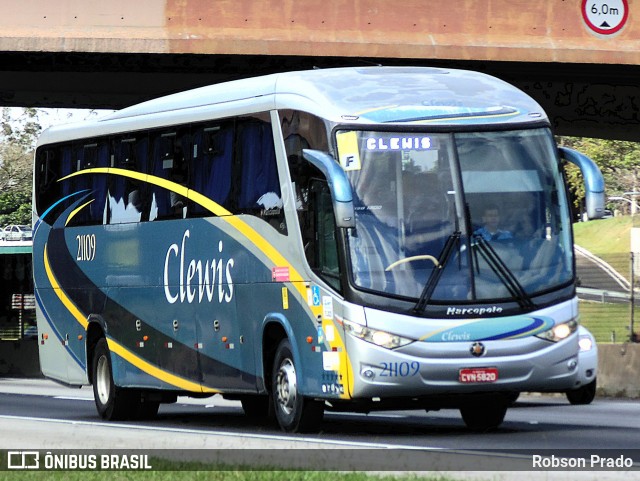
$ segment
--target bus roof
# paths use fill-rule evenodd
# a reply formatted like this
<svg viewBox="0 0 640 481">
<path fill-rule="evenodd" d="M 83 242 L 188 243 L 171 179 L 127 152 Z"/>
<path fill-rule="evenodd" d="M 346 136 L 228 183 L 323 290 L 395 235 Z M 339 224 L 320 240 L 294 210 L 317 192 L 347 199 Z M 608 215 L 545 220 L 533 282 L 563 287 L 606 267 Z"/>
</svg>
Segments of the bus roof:
<svg viewBox="0 0 640 481">
<path fill-rule="evenodd" d="M 519 124 L 546 121 L 547 117 L 541 107 L 526 94 L 506 82 L 481 73 L 463 70 L 420 67 L 353 67 L 345 68 L 288 72 L 216 84 L 162 97 L 132 106 L 92 121 L 55 127 L 47 130 L 41 138 L 39 144 L 174 124 L 269 110 L 274 108 L 303 110 L 332 121 L 359 124 L 428 124 L 444 126 L 448 125 L 497 123 L 504 124 Z"/>
</svg>

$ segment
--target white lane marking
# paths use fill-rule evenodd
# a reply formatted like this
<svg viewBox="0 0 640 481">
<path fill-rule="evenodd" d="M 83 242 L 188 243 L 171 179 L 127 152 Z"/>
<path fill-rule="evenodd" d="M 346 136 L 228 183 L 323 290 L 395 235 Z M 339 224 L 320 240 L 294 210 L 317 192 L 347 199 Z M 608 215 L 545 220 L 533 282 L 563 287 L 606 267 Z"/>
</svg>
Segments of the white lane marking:
<svg viewBox="0 0 640 481">
<path fill-rule="evenodd" d="M 162 432 L 185 434 L 211 435 L 227 437 L 231 437 L 266 440 L 289 441 L 304 442 L 332 446 L 342 446 L 357 447 L 375 449 L 399 449 L 433 451 L 447 450 L 441 447 L 401 445 L 397 444 L 378 443 L 343 441 L 309 437 L 259 434 L 255 433 L 239 433 L 223 431 L 204 430 L 149 426 L 108 422 L 110 423 L 85 421 L 44 418 L 24 416 L 0 415 L 0 419 L 30 421 L 41 423 L 67 424 L 77 426 L 98 426 L 106 428 L 122 428 L 132 430 Z"/>
<path fill-rule="evenodd" d="M 361 413 L 353 412 L 355 413 L 347 412 L 337 412 L 329 411 L 325 414 L 329 414 L 334 417 L 335 415 L 340 416 L 364 417 L 377 418 L 391 418 L 395 419 L 408 417 L 398 414 L 371 413 Z"/>
<path fill-rule="evenodd" d="M 89 401 L 93 401 L 93 398 L 84 397 L 70 396 L 53 396 L 54 399 L 67 400 L 72 400 Z"/>
</svg>

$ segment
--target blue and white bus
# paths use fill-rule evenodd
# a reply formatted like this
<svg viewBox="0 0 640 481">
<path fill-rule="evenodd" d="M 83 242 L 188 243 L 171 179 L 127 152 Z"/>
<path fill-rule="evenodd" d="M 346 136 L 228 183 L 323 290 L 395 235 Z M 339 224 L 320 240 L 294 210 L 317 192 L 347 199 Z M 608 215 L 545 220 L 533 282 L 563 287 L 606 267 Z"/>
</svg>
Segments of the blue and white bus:
<svg viewBox="0 0 640 481">
<path fill-rule="evenodd" d="M 179 395 L 203 396 L 217 394 L 240 401 L 248 416 L 274 415 L 284 431 L 317 430 L 325 410 L 355 411 L 457 408 L 469 428 L 480 431 L 500 426 L 514 392 L 527 391 L 564 392 L 578 387 L 578 317 L 570 210 L 562 168 L 563 158 L 579 165 L 585 177 L 589 215 L 594 219 L 603 213 L 604 187 L 599 170 L 586 156 L 556 147 L 548 118 L 538 104 L 513 86 L 484 74 L 444 69 L 365 67 L 281 73 L 205 87 L 135 105 L 94 121 L 51 128 L 40 137 L 35 158 L 34 197 L 34 269 L 41 366 L 46 376 L 72 386 L 92 384 L 98 413 L 107 420 L 155 416 L 160 403 L 175 401 Z"/>
</svg>

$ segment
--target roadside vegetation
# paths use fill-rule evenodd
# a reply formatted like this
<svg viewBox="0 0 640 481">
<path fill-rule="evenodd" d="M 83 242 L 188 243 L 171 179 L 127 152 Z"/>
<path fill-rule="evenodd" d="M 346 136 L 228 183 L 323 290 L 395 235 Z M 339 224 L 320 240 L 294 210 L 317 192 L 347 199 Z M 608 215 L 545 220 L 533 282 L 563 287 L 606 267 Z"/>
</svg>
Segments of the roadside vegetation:
<svg viewBox="0 0 640 481">
<path fill-rule="evenodd" d="M 48 471 L 26 472 L 4 471 L 0 476 L 0 481 L 85 481 L 89 478 L 93 481 L 184 481 L 190 480 L 201 481 L 322 481 L 329 479 L 333 481 L 454 481 L 455 477 L 437 474 L 428 474 L 384 475 L 360 473 L 347 473 L 327 471 L 260 471 L 220 470 L 213 466 L 208 466 L 193 464 L 176 464 L 172 466 L 164 461 L 162 470 L 142 471 Z M 487 473 L 487 479 L 492 477 L 491 473 Z"/>
<path fill-rule="evenodd" d="M 586 222 L 574 223 L 574 243 L 588 250 L 595 255 L 601 258 L 612 266 L 621 274 L 628 278 L 630 267 L 630 234 L 632 226 L 632 218 L 628 215 L 622 215 L 617 217 Z"/>
<path fill-rule="evenodd" d="M 37 110 L 32 108 L 25 108 L 18 118 L 13 117 L 11 109 L 2 108 L 0 118 L 0 227 L 11 224 L 30 225 L 32 221 L 31 206 L 31 199 L 34 147 L 41 130 L 37 117 Z"/>
<path fill-rule="evenodd" d="M 576 244 L 588 250 L 605 261 L 626 278 L 630 279 L 630 233 L 632 225 L 632 219 L 630 215 L 578 223 L 574 224 L 574 240 Z M 598 302 L 580 301 L 581 322 L 592 332 L 598 343 L 624 342 L 629 339 L 630 304 L 626 303 Z"/>
</svg>

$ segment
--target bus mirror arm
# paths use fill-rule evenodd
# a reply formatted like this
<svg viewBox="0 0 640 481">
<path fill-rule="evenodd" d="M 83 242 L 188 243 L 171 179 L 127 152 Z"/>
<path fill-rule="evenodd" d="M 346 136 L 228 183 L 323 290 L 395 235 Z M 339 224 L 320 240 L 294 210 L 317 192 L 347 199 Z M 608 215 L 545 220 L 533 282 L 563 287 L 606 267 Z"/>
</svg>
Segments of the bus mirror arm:
<svg viewBox="0 0 640 481">
<path fill-rule="evenodd" d="M 604 215 L 605 201 L 605 189 L 604 180 L 599 168 L 592 159 L 577 151 L 564 147 L 559 147 L 559 151 L 562 157 L 568 161 L 576 165 L 580 170 L 584 179 L 586 211 L 589 219 L 596 219 L 600 218 Z"/>
<path fill-rule="evenodd" d="M 351 228 L 355 227 L 355 221 L 353 200 L 353 196 L 350 183 L 345 172 L 333 158 L 328 154 L 321 151 L 309 149 L 303 149 L 303 158 L 320 170 L 327 180 L 332 197 L 333 206 L 336 220 L 336 226 L 340 228 Z"/>
</svg>

